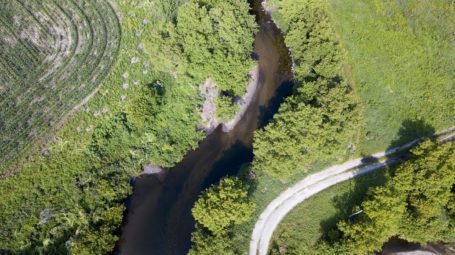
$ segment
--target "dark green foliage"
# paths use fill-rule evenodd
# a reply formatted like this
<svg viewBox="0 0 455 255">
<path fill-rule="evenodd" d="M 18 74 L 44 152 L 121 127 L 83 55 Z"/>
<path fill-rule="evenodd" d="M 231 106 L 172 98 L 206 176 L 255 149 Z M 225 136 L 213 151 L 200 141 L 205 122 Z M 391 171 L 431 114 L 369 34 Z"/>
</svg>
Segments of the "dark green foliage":
<svg viewBox="0 0 455 255">
<path fill-rule="evenodd" d="M 159 17 L 165 19 L 168 21 L 175 21 L 178 11 L 179 6 L 185 2 L 187 1 L 185 0 L 173 0 L 171 1 L 167 0 L 164 0 L 160 1 L 154 1 L 157 7 L 160 11 L 159 13 L 163 16 Z"/>
<path fill-rule="evenodd" d="M 131 130 L 126 119 L 125 114 L 119 114 L 118 116 L 114 116 L 111 120 L 101 124 L 101 126 L 97 127 L 94 131 L 92 136 L 92 140 L 91 151 L 103 161 L 107 163 L 117 163 L 113 160 L 123 159 L 126 157 L 124 148 L 123 146 L 128 143 L 131 138 Z"/>
<path fill-rule="evenodd" d="M 249 199 L 249 186 L 236 176 L 232 178 L 225 178 L 221 180 L 219 184 L 213 185 L 202 194 L 197 201 L 192 210 L 193 217 L 197 220 L 196 230 L 192 235 L 192 240 L 193 244 L 189 254 L 234 254 L 233 243 L 230 237 L 233 226 L 241 224 L 249 220 L 254 212 L 256 205 Z"/>
<path fill-rule="evenodd" d="M 192 245 L 191 249 L 188 254 L 191 255 L 211 255 L 215 254 L 232 255 L 234 254 L 232 250 L 233 243 L 231 239 L 226 235 L 213 235 L 210 231 L 197 224 L 195 232 L 192 233 Z"/>
<path fill-rule="evenodd" d="M 222 121 L 228 121 L 232 119 L 235 115 L 239 108 L 239 105 L 232 102 L 233 101 L 232 97 L 228 96 L 220 95 L 220 96 L 216 98 L 216 109 L 217 109 L 216 113 L 218 118 Z"/>
<path fill-rule="evenodd" d="M 245 92 L 245 85 L 248 80 L 247 74 L 253 63 L 250 57 L 252 51 L 253 39 L 252 35 L 255 31 L 257 26 L 253 16 L 244 11 L 249 9 L 248 5 L 245 1 L 237 0 L 219 1 L 213 0 L 196 0 L 188 2 L 180 8 L 177 20 L 177 31 L 179 35 L 180 42 L 180 46 L 183 50 L 184 55 L 188 58 L 189 64 L 188 72 L 200 81 L 204 81 L 207 77 L 212 76 L 215 83 L 220 87 L 221 91 L 229 91 L 233 92 L 234 96 L 242 96 Z"/>
<path fill-rule="evenodd" d="M 343 53 L 329 20 L 326 4 L 320 1 L 302 0 L 297 2 L 284 0 L 280 2 L 280 8 L 279 12 L 286 13 L 285 19 L 288 25 L 286 36 L 286 44 L 290 48 L 294 62 L 294 67 L 296 87 L 293 95 L 280 107 L 279 114 L 274 118 L 274 122 L 256 133 L 254 146 L 255 159 L 254 170 L 265 172 L 273 177 L 285 179 L 300 171 L 310 168 L 316 161 L 321 162 L 335 156 L 341 157 L 349 152 L 350 144 L 354 143 L 353 139 L 357 122 L 356 100 L 350 85 L 346 80 L 343 70 Z"/>
<path fill-rule="evenodd" d="M 225 234 L 229 227 L 235 224 L 240 224 L 248 220 L 255 208 L 255 206 L 248 197 L 248 186 L 241 180 L 237 178 L 224 178 L 219 184 L 215 185 L 203 192 L 192 209 L 192 213 L 197 222 L 203 226 L 215 235 Z"/>
<path fill-rule="evenodd" d="M 134 97 L 125 108 L 125 112 L 127 115 L 128 123 L 129 121 L 136 132 L 141 132 L 147 128 L 147 124 L 150 123 L 160 110 L 161 106 L 165 103 L 166 96 L 165 98 L 166 91 L 172 88 L 174 84 L 174 80 L 170 78 L 163 82 L 160 80 L 155 81 L 142 87 L 140 92 L 134 95 Z M 161 75 L 161 77 L 167 77 L 166 73 Z"/>
<path fill-rule="evenodd" d="M 352 253 L 359 254 L 365 254 L 380 250 L 383 244 L 392 237 L 396 236 L 407 241 L 425 244 L 429 242 L 450 241 L 455 237 L 455 220 L 453 213 L 453 208 L 455 196 L 452 190 L 455 184 L 455 149 L 453 144 L 442 144 L 428 140 L 411 151 L 412 155 L 410 160 L 401 164 L 387 181 L 385 186 L 372 189 L 370 198 L 362 203 L 361 208 L 365 211 L 360 216 L 351 221 L 343 221 L 339 223 L 339 228 L 343 234 L 342 240 Z"/>
<path fill-rule="evenodd" d="M 11 177 L 11 181 L 15 181 L 11 187 L 9 183 L 3 183 L 0 187 L 2 194 L 7 194 L 0 205 L 2 209 L 0 221 L 2 228 L 0 235 L 0 242 L 3 248 L 15 253 L 24 252 L 50 254 L 63 254 L 71 252 L 75 254 L 103 254 L 112 250 L 114 243 L 118 238 L 114 234 L 122 220 L 124 208 L 123 202 L 125 197 L 132 191 L 128 182 L 130 174 L 117 167 L 105 167 L 87 171 L 83 168 L 73 168 L 71 173 L 68 169 L 70 162 L 53 162 L 49 159 L 41 163 L 41 171 L 46 171 L 47 179 L 39 180 L 41 172 L 31 173 L 29 177 L 15 178 Z M 75 160 L 82 166 L 88 163 L 77 158 L 69 157 L 56 153 L 68 161 Z M 19 206 L 21 210 L 17 210 Z"/>
<path fill-rule="evenodd" d="M 253 39 L 252 35 L 256 30 L 256 24 L 253 16 L 246 12 L 249 8 L 247 1 L 237 0 L 220 1 L 214 0 L 190 0 L 180 8 L 177 18 L 177 25 L 178 43 L 188 61 L 188 73 L 201 83 L 210 76 L 219 88 L 220 93 L 226 92 L 232 94 L 228 100 L 220 99 L 224 103 L 218 104 L 223 112 L 217 114 L 224 120 L 235 114 L 236 107 L 233 106 L 232 97 L 240 97 L 246 92 L 247 74 L 255 63 L 250 57 L 253 48 Z"/>
</svg>

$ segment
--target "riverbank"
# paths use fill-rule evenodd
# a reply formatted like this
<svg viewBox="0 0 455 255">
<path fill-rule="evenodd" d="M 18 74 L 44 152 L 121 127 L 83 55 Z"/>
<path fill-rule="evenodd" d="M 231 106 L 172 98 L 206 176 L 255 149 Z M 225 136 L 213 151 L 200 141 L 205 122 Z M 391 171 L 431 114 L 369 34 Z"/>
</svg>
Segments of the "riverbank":
<svg viewBox="0 0 455 255">
<path fill-rule="evenodd" d="M 153 175 L 143 176 L 137 179 L 134 185 L 134 193 L 130 200 L 126 220 L 127 224 L 123 227 L 119 250 L 120 254 L 187 254 L 191 244 L 191 233 L 194 229 L 195 222 L 191 214 L 191 209 L 201 191 L 227 175 L 236 175 L 241 166 L 250 162 L 253 156 L 252 149 L 253 135 L 255 130 L 262 127 L 270 121 L 270 116 L 277 112 L 277 107 L 271 107 L 280 103 L 287 94 L 282 91 L 282 84 L 292 78 L 291 63 L 280 32 L 269 20 L 256 18 L 261 26 L 254 42 L 254 51 L 258 58 L 258 63 L 255 69 L 254 82 L 250 82 L 245 97 L 244 111 L 239 112 L 237 119 L 228 126 L 233 128 L 226 133 L 220 125 L 200 143 L 197 149 L 190 151 L 178 165 L 169 170 L 164 180 L 160 181 Z M 263 13 L 255 5 L 256 12 Z"/>
<path fill-rule="evenodd" d="M 208 78 L 199 88 L 200 93 L 205 99 L 203 104 L 201 113 L 202 125 L 203 128 L 206 133 L 209 134 L 213 133 L 219 125 L 222 125 L 222 130 L 227 133 L 234 129 L 234 128 L 239 122 L 242 118 L 250 105 L 257 92 L 259 84 L 258 75 L 259 77 L 259 67 L 256 65 L 248 74 L 250 81 L 246 88 L 246 92 L 236 103 L 239 107 L 235 115 L 231 120 L 227 121 L 222 121 L 217 118 L 217 113 L 216 100 L 218 96 L 218 89 L 217 85 L 213 82 L 211 78 Z"/>
<path fill-rule="evenodd" d="M 229 121 L 225 123 L 222 123 L 222 130 L 227 133 L 231 131 L 239 122 L 242 119 L 246 112 L 248 108 L 257 94 L 257 92 L 259 85 L 259 69 L 257 65 L 249 74 L 249 77 L 251 77 L 250 82 L 247 87 L 245 95 L 239 100 L 240 109 L 239 109 L 234 118 Z"/>
</svg>

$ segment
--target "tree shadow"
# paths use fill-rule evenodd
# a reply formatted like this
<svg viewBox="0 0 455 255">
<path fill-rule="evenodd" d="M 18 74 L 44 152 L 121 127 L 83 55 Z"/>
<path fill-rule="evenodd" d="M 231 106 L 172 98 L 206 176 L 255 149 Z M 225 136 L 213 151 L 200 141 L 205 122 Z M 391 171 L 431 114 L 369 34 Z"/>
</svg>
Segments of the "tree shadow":
<svg viewBox="0 0 455 255">
<path fill-rule="evenodd" d="M 266 106 L 261 106 L 259 110 L 260 112 L 258 125 L 258 129 L 265 127 L 268 124 L 272 122 L 274 117 L 279 111 L 280 106 L 285 102 L 286 98 L 292 95 L 292 92 L 295 84 L 291 81 L 283 81 L 277 89 L 275 95 L 271 98 Z"/>
<path fill-rule="evenodd" d="M 205 180 L 202 186 L 202 190 L 209 188 L 212 184 L 217 183 L 223 178 L 231 176 L 239 176 L 245 165 L 249 164 L 253 158 L 253 153 L 252 148 L 246 146 L 240 141 L 235 142 L 231 148 L 227 150 L 219 160 L 213 165 L 212 170 Z"/>
<path fill-rule="evenodd" d="M 358 215 L 363 212 L 359 210 L 359 206 L 369 195 L 369 190 L 373 187 L 379 186 L 385 184 L 388 175 L 393 175 L 394 165 L 387 165 L 384 170 L 375 171 L 353 179 L 349 181 L 349 191 L 343 194 L 335 196 L 332 200 L 337 212 L 331 217 L 325 220 L 320 223 L 320 229 L 323 234 L 322 239 L 331 243 L 338 241 L 342 234 L 337 229 L 337 223 L 341 220 L 356 221 Z M 396 152 L 393 149 L 400 147 L 416 140 L 412 145 L 418 144 L 418 139 L 432 136 L 435 132 L 435 128 L 422 120 L 405 120 L 398 131 L 397 138 L 392 141 L 386 150 L 395 152 L 389 155 L 384 159 L 389 163 L 396 163 L 405 160 L 409 155 L 409 150 L 412 146 Z M 379 163 L 380 159 L 372 156 L 365 155 L 361 162 L 370 165 Z"/>
<path fill-rule="evenodd" d="M 379 162 L 379 159 L 375 157 L 370 155 L 366 155 L 362 153 L 362 157 L 361 162 L 364 164 L 371 164 Z"/>
<path fill-rule="evenodd" d="M 432 135 L 436 132 L 434 127 L 427 123 L 423 120 L 404 120 L 398 132 L 398 137 L 392 141 L 388 149 L 394 148 L 403 145 L 412 141 L 416 139 L 433 136 Z"/>
</svg>

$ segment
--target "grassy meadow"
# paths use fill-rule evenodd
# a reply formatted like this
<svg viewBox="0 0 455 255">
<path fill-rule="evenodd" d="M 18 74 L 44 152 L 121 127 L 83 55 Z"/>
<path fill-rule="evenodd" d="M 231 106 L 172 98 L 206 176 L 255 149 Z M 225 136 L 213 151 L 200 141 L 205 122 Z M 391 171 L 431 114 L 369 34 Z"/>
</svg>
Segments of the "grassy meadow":
<svg viewBox="0 0 455 255">
<path fill-rule="evenodd" d="M 395 1 L 384 1 L 380 0 L 366 1 L 349 0 L 345 1 L 329 0 L 330 13 L 344 47 L 348 53 L 349 62 L 352 68 L 352 75 L 357 85 L 363 102 L 364 138 L 359 150 L 366 154 L 386 148 L 392 140 L 397 138 L 399 129 L 406 120 L 421 120 L 439 130 L 455 125 L 455 2 L 440 0 L 413 1 L 409 0 Z"/>
</svg>

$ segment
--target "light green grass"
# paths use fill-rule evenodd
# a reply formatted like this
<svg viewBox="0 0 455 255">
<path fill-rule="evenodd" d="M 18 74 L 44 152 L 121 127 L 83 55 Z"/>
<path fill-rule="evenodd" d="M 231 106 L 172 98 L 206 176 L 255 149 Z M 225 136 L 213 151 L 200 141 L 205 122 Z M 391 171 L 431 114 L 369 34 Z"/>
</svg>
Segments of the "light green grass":
<svg viewBox="0 0 455 255">
<path fill-rule="evenodd" d="M 455 122 L 455 9 L 453 2 L 440 0 L 413 1 L 409 0 L 395 1 L 385 1 L 379 0 L 367 1 L 349 0 L 345 1 L 329 0 L 332 18 L 348 54 L 354 78 L 363 100 L 364 136 L 364 141 L 359 149 L 366 154 L 387 148 L 392 140 L 396 139 L 403 122 L 407 120 L 421 120 L 439 130 L 452 126 Z"/>
</svg>

